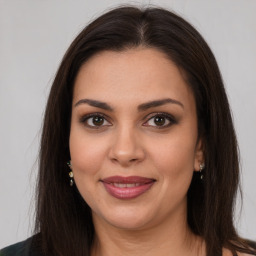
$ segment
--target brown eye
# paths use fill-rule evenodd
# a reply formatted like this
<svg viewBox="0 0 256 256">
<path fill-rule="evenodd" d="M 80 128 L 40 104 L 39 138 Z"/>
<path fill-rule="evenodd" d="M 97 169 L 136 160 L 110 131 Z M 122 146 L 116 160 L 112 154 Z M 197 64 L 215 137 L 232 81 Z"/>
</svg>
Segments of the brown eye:
<svg viewBox="0 0 256 256">
<path fill-rule="evenodd" d="M 155 117 L 154 118 L 154 123 L 158 126 L 163 126 L 164 125 L 166 121 L 166 117 L 161 116 L 157 116 Z"/>
<path fill-rule="evenodd" d="M 149 118 L 147 122 L 142 125 L 145 126 L 146 126 L 158 128 L 165 128 L 171 126 L 173 124 L 177 123 L 177 122 L 173 116 L 167 113 L 160 113 L 152 115 L 151 114 L 151 118 Z"/>
<path fill-rule="evenodd" d="M 99 126 L 103 125 L 104 121 L 104 118 L 100 116 L 95 116 L 94 118 L 93 116 L 91 122 L 94 124 L 92 125 Z"/>
<path fill-rule="evenodd" d="M 84 124 L 86 126 L 90 128 L 96 129 L 99 128 L 107 126 L 111 126 L 111 124 L 103 115 L 99 114 L 90 114 L 81 118 L 80 122 Z"/>
</svg>

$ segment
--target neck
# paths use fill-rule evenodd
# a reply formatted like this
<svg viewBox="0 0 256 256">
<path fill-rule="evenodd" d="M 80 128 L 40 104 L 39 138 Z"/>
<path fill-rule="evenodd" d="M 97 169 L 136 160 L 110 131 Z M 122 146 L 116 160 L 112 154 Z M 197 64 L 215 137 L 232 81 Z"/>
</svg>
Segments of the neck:
<svg viewBox="0 0 256 256">
<path fill-rule="evenodd" d="M 157 225 L 150 227 L 131 230 L 127 230 L 116 228 L 101 220 L 94 217 L 95 234 L 96 233 L 94 244 L 92 250 L 92 256 L 108 256 L 112 255 L 121 256 L 126 256 L 130 255 L 137 256 L 153 256 L 166 255 L 170 256 L 197 255 L 204 255 L 203 240 L 192 233 L 187 224 L 186 219 L 179 218 L 171 220 L 167 220 Z"/>
</svg>

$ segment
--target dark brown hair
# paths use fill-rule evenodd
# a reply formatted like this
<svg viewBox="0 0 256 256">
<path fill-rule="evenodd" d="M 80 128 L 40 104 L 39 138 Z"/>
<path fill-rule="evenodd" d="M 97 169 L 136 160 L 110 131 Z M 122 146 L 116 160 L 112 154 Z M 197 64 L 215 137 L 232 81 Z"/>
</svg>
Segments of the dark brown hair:
<svg viewBox="0 0 256 256">
<path fill-rule="evenodd" d="M 239 166 L 237 144 L 228 102 L 221 76 L 215 59 L 207 44 L 198 32 L 182 18 L 171 12 L 160 8 L 154 8 L 140 9 L 136 7 L 120 7 L 106 13 L 87 26 L 77 37 L 66 52 L 55 78 L 50 93 L 45 113 L 41 142 L 38 185 L 36 225 L 35 232 L 40 232 L 35 241 L 39 243 L 45 255 L 89 256 L 94 236 L 94 230 L 90 208 L 82 198 L 75 186 L 71 188 L 69 184 L 68 169 L 66 162 L 70 159 L 69 146 L 69 139 L 72 97 L 74 81 L 81 66 L 93 55 L 104 50 L 120 51 L 141 46 L 154 48 L 160 50 L 178 66 L 184 72 L 186 80 L 193 92 L 196 102 L 198 119 L 199 135 L 203 138 L 205 161 L 204 179 L 203 183 L 195 172 L 188 193 L 188 208 L 187 217 L 189 226 L 194 233 L 200 235 L 206 241 L 207 255 L 212 256 L 220 255 L 224 246 L 233 252 L 238 251 L 252 253 L 246 242 L 238 237 L 233 224 L 234 203 L 239 183 Z"/>
</svg>

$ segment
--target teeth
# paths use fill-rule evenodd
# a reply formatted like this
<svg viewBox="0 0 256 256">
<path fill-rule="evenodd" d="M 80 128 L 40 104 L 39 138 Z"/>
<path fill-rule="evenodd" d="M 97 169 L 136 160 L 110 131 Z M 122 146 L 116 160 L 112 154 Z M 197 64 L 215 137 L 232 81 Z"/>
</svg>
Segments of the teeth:
<svg viewBox="0 0 256 256">
<path fill-rule="evenodd" d="M 128 188 L 131 187 L 135 187 L 137 185 L 135 184 L 127 184 L 126 188 L 127 186 Z"/>
<path fill-rule="evenodd" d="M 125 188 L 127 184 L 118 183 L 114 183 L 114 186 L 117 187 L 121 188 Z"/>
<path fill-rule="evenodd" d="M 140 183 L 134 183 L 130 184 L 129 182 L 129 184 L 119 183 L 110 183 L 114 186 L 120 188 L 127 188 L 136 187 L 140 185 Z"/>
</svg>

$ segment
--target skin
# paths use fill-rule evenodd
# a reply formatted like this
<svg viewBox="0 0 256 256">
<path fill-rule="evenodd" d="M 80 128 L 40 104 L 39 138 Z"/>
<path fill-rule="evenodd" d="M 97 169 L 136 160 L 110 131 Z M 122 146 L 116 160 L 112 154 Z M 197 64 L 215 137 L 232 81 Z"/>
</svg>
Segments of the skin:
<svg viewBox="0 0 256 256">
<path fill-rule="evenodd" d="M 204 161 L 201 141 L 198 137 L 196 107 L 194 96 L 190 88 L 186 83 L 180 71 L 174 63 L 158 50 L 141 47 L 120 52 L 104 51 L 92 57 L 81 68 L 77 76 L 74 87 L 70 140 L 70 148 L 72 168 L 76 185 L 83 198 L 91 208 L 96 232 L 95 243 L 92 250 L 92 255 L 147 255 L 204 255 L 204 244 L 202 240 L 194 235 L 188 227 L 186 218 L 187 204 L 187 193 L 194 171 L 199 171 L 199 165 Z M 140 176 L 155 179 L 154 185 L 147 191 L 138 197 L 127 200 L 118 199 L 110 195 L 100 181 L 105 178 L 116 175 L 123 176 Z M 138 106 L 147 102 L 169 98 L 180 103 L 171 102 L 139 111 Z M 80 100 L 89 99 L 107 103 L 112 110 L 103 109 Z M 99 114 L 104 115 L 103 122 L 99 123 L 95 122 L 95 115 Z M 161 125 L 153 118 L 157 115 L 163 119 Z M 173 117 L 171 121 L 160 113 L 167 113 Z"/>
</svg>

